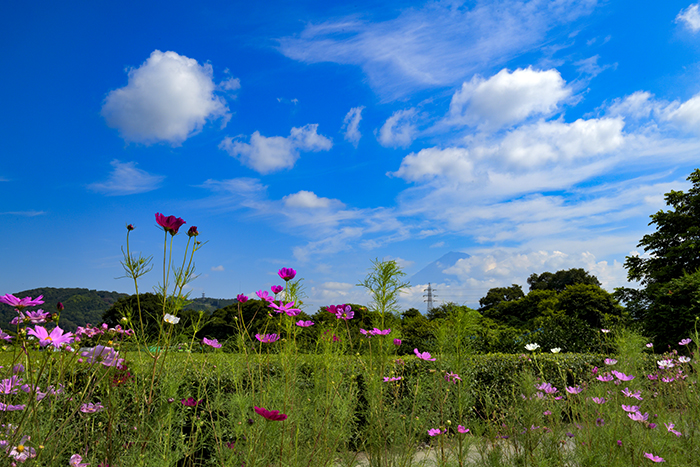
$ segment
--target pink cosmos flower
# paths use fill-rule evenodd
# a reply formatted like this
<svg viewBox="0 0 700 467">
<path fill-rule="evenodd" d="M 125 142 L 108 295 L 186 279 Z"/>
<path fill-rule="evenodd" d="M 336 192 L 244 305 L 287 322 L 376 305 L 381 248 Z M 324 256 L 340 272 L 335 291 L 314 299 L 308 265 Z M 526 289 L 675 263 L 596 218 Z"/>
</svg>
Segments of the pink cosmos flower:
<svg viewBox="0 0 700 467">
<path fill-rule="evenodd" d="M 268 292 L 260 290 L 256 292 L 256 294 L 259 298 L 268 302 L 272 302 L 274 299 L 274 297 L 270 296 Z"/>
<path fill-rule="evenodd" d="M 444 433 L 444 431 L 438 428 L 434 428 L 436 429 L 429 429 L 428 432 L 429 436 L 433 437 L 436 436 L 440 435 Z"/>
<path fill-rule="evenodd" d="M 632 380 L 636 377 L 632 375 L 625 375 L 624 373 L 614 370 L 610 372 L 618 379 L 622 381 L 630 381 Z"/>
<path fill-rule="evenodd" d="M 424 352 L 422 353 L 417 350 L 419 349 L 414 349 L 414 352 L 416 356 L 420 359 L 427 361 L 436 361 L 436 359 L 435 358 L 431 358 L 431 354 L 428 352 Z"/>
<path fill-rule="evenodd" d="M 664 462 L 666 461 L 662 458 L 658 456 L 653 455 L 652 453 L 644 453 L 644 457 L 645 457 L 656 463 Z"/>
<path fill-rule="evenodd" d="M 591 400 L 596 403 L 598 404 L 602 404 L 606 403 L 606 399 L 597 397 L 592 397 Z"/>
<path fill-rule="evenodd" d="M 272 302 L 268 306 L 276 310 L 277 313 L 281 313 L 283 312 L 292 317 L 296 316 L 302 311 L 293 307 L 295 303 L 294 301 L 283 305 L 278 305 Z"/>
<path fill-rule="evenodd" d="M 277 294 L 283 291 L 285 287 L 277 285 L 273 285 L 272 287 L 271 285 L 271 291 L 275 294 Z"/>
<path fill-rule="evenodd" d="M 35 326 L 34 330 L 30 328 L 27 331 L 28 334 L 37 337 L 42 348 L 51 345 L 56 348 L 60 348 L 65 344 L 69 344 L 74 341 L 73 333 L 69 332 L 64 334 L 63 329 L 56 327 L 49 333 L 43 326 Z"/>
<path fill-rule="evenodd" d="M 165 232 L 170 233 L 172 237 L 177 234 L 179 229 L 182 225 L 187 223 L 181 218 L 177 218 L 171 215 L 167 217 L 160 213 L 156 213 L 155 216 L 157 224 L 162 227 Z"/>
<path fill-rule="evenodd" d="M 536 386 L 536 388 L 540 390 L 545 392 L 546 394 L 550 394 L 550 395 L 555 393 L 559 391 L 558 390 L 557 388 L 552 386 L 551 383 L 543 383 L 541 384 Z"/>
<path fill-rule="evenodd" d="M 609 382 L 613 380 L 614 379 L 612 375 L 606 373 L 605 375 L 600 375 L 595 378 L 598 380 L 604 382 Z"/>
<path fill-rule="evenodd" d="M 13 338 L 13 337 L 8 334 L 0 329 L 0 339 L 4 340 L 8 342 Z"/>
<path fill-rule="evenodd" d="M 280 412 L 276 410 L 268 410 L 260 407 L 254 406 L 254 411 L 259 415 L 270 421 L 282 421 L 286 420 L 288 416 L 285 414 L 280 414 Z"/>
<path fill-rule="evenodd" d="M 469 432 L 470 431 L 469 429 L 462 426 L 463 425 L 458 425 L 457 431 L 460 433 L 464 434 Z"/>
<path fill-rule="evenodd" d="M 45 312 L 41 309 L 35 311 L 27 311 L 24 320 L 28 321 L 32 324 L 40 324 L 45 322 L 51 316 L 49 312 Z"/>
<path fill-rule="evenodd" d="M 256 334 L 255 336 L 257 340 L 258 340 L 263 343 L 272 343 L 278 340 L 279 340 L 279 336 L 276 334 L 263 334 L 265 335 Z"/>
<path fill-rule="evenodd" d="M 684 338 L 686 339 L 681 340 L 678 344 L 682 346 L 689 344 L 692 342 L 692 339 L 688 338 Z"/>
<path fill-rule="evenodd" d="M 548 410 L 547 410 L 543 412 L 543 415 L 547 416 L 552 415 L 552 412 Z"/>
<path fill-rule="evenodd" d="M 279 277 L 284 280 L 287 281 L 291 280 L 295 277 L 297 272 L 294 269 L 290 268 L 281 268 L 278 272 Z"/>
<path fill-rule="evenodd" d="M 82 463 L 82 458 L 83 457 L 78 454 L 73 454 L 70 459 L 69 462 L 70 467 L 87 467 L 90 465 L 87 463 Z"/>
<path fill-rule="evenodd" d="M 209 339 L 205 337 L 204 339 L 203 337 L 203 342 L 204 344 L 214 348 L 221 348 L 222 346 L 218 341 L 216 338 L 212 339 Z"/>
<path fill-rule="evenodd" d="M 95 413 L 104 410 L 104 406 L 100 403 L 99 402 L 94 404 L 92 403 L 81 404 L 80 411 L 83 413 Z"/>
<path fill-rule="evenodd" d="M 249 298 L 243 294 L 238 294 L 237 297 L 236 297 L 239 303 L 243 303 L 247 302 Z"/>
<path fill-rule="evenodd" d="M 381 329 L 375 328 L 369 332 L 374 335 L 388 335 L 390 332 L 391 334 L 391 329 L 379 330 Z"/>
<path fill-rule="evenodd" d="M 20 411 L 25 409 L 26 405 L 22 404 L 18 405 L 11 405 L 5 404 L 0 402 L 0 411 Z"/>
<path fill-rule="evenodd" d="M 73 454 L 75 455 L 72 455 L 69 461 L 69 463 L 70 467 L 87 467 L 90 465 L 87 463 L 82 463 L 82 458 L 83 457 L 78 454 Z"/>
<path fill-rule="evenodd" d="M 21 386 L 22 380 L 19 376 L 13 374 L 10 378 L 1 380 L 0 383 L 0 394 L 8 395 L 11 394 L 15 394 L 18 392 L 18 388 Z"/>
<path fill-rule="evenodd" d="M 449 372 L 445 374 L 445 380 L 452 383 L 457 384 L 458 381 L 462 381 L 458 374 Z"/>
<path fill-rule="evenodd" d="M 181 404 L 187 407 L 195 407 L 204 401 L 203 400 L 203 399 L 198 400 L 198 401 L 191 397 L 190 397 L 186 399 L 181 399 Z"/>
<path fill-rule="evenodd" d="M 653 343 L 647 343 L 646 346 L 648 348 L 653 348 Z"/>
<path fill-rule="evenodd" d="M 383 380 L 385 382 L 391 382 L 398 381 L 402 380 L 402 377 L 384 377 Z"/>
<path fill-rule="evenodd" d="M 572 394 L 578 394 L 582 392 L 583 390 L 581 387 L 577 386 L 575 387 L 565 387 L 566 392 Z"/>
<path fill-rule="evenodd" d="M 314 325 L 314 322 L 310 321 L 305 321 L 301 320 L 295 323 L 295 324 L 300 327 L 309 327 Z"/>
<path fill-rule="evenodd" d="M 354 316 L 354 311 L 352 311 L 352 307 L 349 305 L 339 305 L 337 308 L 336 315 L 336 319 L 351 320 Z"/>
<path fill-rule="evenodd" d="M 99 363 L 108 367 L 119 366 L 123 364 L 124 359 L 119 357 L 119 353 L 112 348 L 101 345 L 98 345 L 81 353 L 81 356 L 86 358 L 88 364 Z"/>
<path fill-rule="evenodd" d="M 11 294 L 7 294 L 0 297 L 0 302 L 7 304 L 21 310 L 26 307 L 36 306 L 39 305 L 44 304 L 43 295 L 33 299 L 31 297 L 27 297 L 20 299 Z"/>
<path fill-rule="evenodd" d="M 608 365 L 613 365 L 617 363 L 617 360 L 612 358 L 606 358 L 604 361 L 605 364 Z"/>
<path fill-rule="evenodd" d="M 642 413 L 638 411 L 634 413 L 627 413 L 628 417 L 634 421 L 640 421 L 640 422 L 649 420 L 648 419 L 648 413 L 640 414 Z"/>
<path fill-rule="evenodd" d="M 631 391 L 627 388 L 626 388 L 620 392 L 627 397 L 629 397 L 634 398 L 640 401 L 644 399 L 641 396 L 641 390 L 638 390 L 634 392 Z"/>
<path fill-rule="evenodd" d="M 399 346 L 400 346 L 402 342 L 401 339 L 395 338 L 393 341 L 394 345 Z"/>
<path fill-rule="evenodd" d="M 9 456 L 22 463 L 24 463 L 27 459 L 34 458 L 37 456 L 35 449 L 31 447 L 26 446 L 26 442 L 30 440 L 30 436 L 23 436 L 18 445 L 13 447 L 11 451 L 9 452 Z"/>
<path fill-rule="evenodd" d="M 634 406 L 626 405 L 622 404 L 621 408 L 627 412 L 630 412 L 635 413 L 633 412 L 638 412 L 640 407 L 638 406 Z"/>
</svg>

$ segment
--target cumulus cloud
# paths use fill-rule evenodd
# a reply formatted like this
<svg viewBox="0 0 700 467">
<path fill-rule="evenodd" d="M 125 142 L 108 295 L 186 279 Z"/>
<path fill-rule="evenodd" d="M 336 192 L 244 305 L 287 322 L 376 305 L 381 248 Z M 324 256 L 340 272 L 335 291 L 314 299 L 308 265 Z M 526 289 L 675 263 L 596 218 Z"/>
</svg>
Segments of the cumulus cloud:
<svg viewBox="0 0 700 467">
<path fill-rule="evenodd" d="M 156 175 L 152 175 L 143 170 L 136 168 L 136 162 L 129 162 L 123 163 L 115 159 L 110 163 L 113 169 L 107 180 L 103 182 L 96 182 L 89 185 L 87 189 L 110 196 L 117 196 L 135 194 L 148 192 L 157 189 L 161 186 L 165 176 Z"/>
<path fill-rule="evenodd" d="M 344 205 L 337 200 L 322 197 L 318 197 L 315 193 L 308 191 L 303 190 L 283 197 L 284 206 L 290 208 L 314 209 L 336 207 L 341 207 Z"/>
<path fill-rule="evenodd" d="M 240 160 L 242 164 L 262 174 L 266 174 L 284 169 L 291 169 L 298 159 L 301 151 L 326 151 L 332 148 L 332 140 L 317 133 L 318 124 L 309 124 L 302 127 L 293 127 L 288 137 L 275 136 L 267 138 L 256 131 L 251 135 L 249 143 L 244 142 L 227 137 L 220 143 L 219 148 L 226 151 L 230 155 Z"/>
<path fill-rule="evenodd" d="M 279 39 L 279 50 L 288 57 L 307 63 L 331 62 L 359 66 L 367 75 L 370 86 L 386 99 L 396 99 L 418 89 L 453 85 L 481 70 L 503 65 L 511 59 L 529 51 L 539 49 L 547 38 L 549 31 L 562 24 L 569 23 L 591 12 L 597 4 L 595 0 L 566 0 L 555 2 L 479 2 L 458 6 L 449 2 L 431 2 L 422 7 L 407 7 L 398 17 L 378 22 L 349 17 L 308 24 L 300 34 Z"/>
<path fill-rule="evenodd" d="M 224 100 L 215 94 L 216 86 L 212 80 L 213 72 L 210 64 L 199 65 L 197 61 L 170 51 L 164 53 L 156 49 L 147 60 L 138 68 L 128 70 L 128 84 L 124 87 L 111 91 L 106 97 L 101 113 L 109 127 L 116 128 L 125 140 L 147 144 L 161 142 L 178 145 L 202 129 L 207 120 L 223 119 L 224 126 L 230 117 L 229 110 Z"/>
<path fill-rule="evenodd" d="M 414 140 L 417 134 L 417 129 L 415 123 L 417 113 L 415 109 L 411 109 L 395 111 L 386 121 L 380 130 L 378 140 L 383 147 L 408 147 Z"/>
<path fill-rule="evenodd" d="M 231 77 L 221 82 L 219 85 L 223 90 L 228 91 L 235 91 L 241 88 L 240 79 Z"/>
<path fill-rule="evenodd" d="M 693 33 L 700 31 L 700 4 L 692 4 L 680 12 L 679 13 L 676 18 L 676 23 L 681 23 Z"/>
<path fill-rule="evenodd" d="M 700 133 L 700 94 L 697 94 L 685 102 L 681 103 L 674 103 L 668 106 L 665 110 L 665 118 L 688 132 L 696 133 Z"/>
<path fill-rule="evenodd" d="M 361 139 L 361 134 L 359 130 L 359 124 L 361 120 L 361 113 L 365 106 L 351 108 L 350 110 L 346 115 L 344 119 L 342 128 L 345 132 L 344 138 L 356 147 Z"/>
<path fill-rule="evenodd" d="M 220 272 L 225 270 L 224 266 L 223 265 L 219 265 L 214 267 L 213 268 L 212 266 L 211 271 Z"/>
<path fill-rule="evenodd" d="M 607 109 L 607 114 L 614 117 L 619 116 L 638 120 L 649 118 L 652 112 L 658 109 L 658 105 L 654 102 L 653 97 L 649 92 L 643 91 L 638 91 L 622 99 L 616 99 L 611 103 Z"/>
<path fill-rule="evenodd" d="M 493 130 L 518 123 L 533 115 L 547 115 L 556 111 L 559 103 L 571 95 L 571 89 L 567 87 L 559 72 L 553 69 L 541 71 L 529 67 L 525 69 L 517 69 L 511 73 L 506 68 L 487 80 L 477 75 L 471 81 L 463 83 L 462 87 L 453 95 L 450 105 L 450 119 L 452 123 L 479 127 L 480 129 Z"/>
<path fill-rule="evenodd" d="M 470 160 L 469 151 L 464 148 L 458 148 L 454 147 L 442 149 L 436 147 L 423 149 L 417 153 L 411 153 L 403 159 L 399 168 L 396 172 L 389 173 L 388 175 L 395 176 L 410 181 L 417 181 L 426 180 L 441 176 L 445 176 L 463 182 L 467 182 L 473 179 L 473 175 L 474 163 Z"/>
</svg>

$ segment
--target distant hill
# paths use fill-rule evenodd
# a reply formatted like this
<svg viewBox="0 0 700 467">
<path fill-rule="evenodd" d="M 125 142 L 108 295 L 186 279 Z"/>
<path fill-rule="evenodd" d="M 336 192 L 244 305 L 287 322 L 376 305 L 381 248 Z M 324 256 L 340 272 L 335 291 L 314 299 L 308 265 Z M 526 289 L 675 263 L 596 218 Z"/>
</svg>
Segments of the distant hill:
<svg viewBox="0 0 700 467">
<path fill-rule="evenodd" d="M 60 323 L 61 328 L 68 331 L 75 331 L 78 326 L 84 326 L 88 323 L 95 325 L 102 323 L 102 315 L 119 299 L 130 295 L 124 293 L 92 290 L 83 288 L 63 288 L 44 287 L 12 293 L 17 297 L 22 298 L 28 296 L 35 298 L 43 294 L 44 304 L 38 307 L 29 308 L 33 311 L 41 309 L 52 313 L 56 311 L 56 305 L 59 301 L 65 306 L 61 314 Z M 186 309 L 203 310 L 209 315 L 218 309 L 236 303 L 236 299 L 218 299 L 206 297 L 193 299 Z M 14 327 L 8 324 L 17 314 L 13 307 L 0 302 L 0 328 L 12 330 Z"/>
<path fill-rule="evenodd" d="M 412 286 L 419 285 L 427 285 L 428 283 L 437 284 L 442 284 L 449 283 L 454 281 L 454 276 L 448 275 L 443 273 L 444 270 L 453 266 L 461 259 L 465 259 L 471 257 L 468 254 L 460 252 L 449 252 L 427 266 L 409 278 Z"/>
</svg>

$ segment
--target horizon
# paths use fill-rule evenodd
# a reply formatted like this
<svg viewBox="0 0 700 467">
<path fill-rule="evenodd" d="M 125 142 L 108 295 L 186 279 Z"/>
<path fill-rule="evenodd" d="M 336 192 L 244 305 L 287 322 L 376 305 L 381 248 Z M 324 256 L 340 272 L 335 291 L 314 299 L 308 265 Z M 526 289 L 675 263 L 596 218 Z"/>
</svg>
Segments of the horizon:
<svg viewBox="0 0 700 467">
<path fill-rule="evenodd" d="M 417 2 L 365 3 L 313 2 L 250 4 L 172 2 L 64 5 L 48 2 L 11 4 L 0 19 L 6 64 L 2 94 L 3 163 L 0 168 L 3 274 L 0 294 L 79 283 L 88 289 L 133 293 L 133 283 L 123 278 L 120 247 L 126 244 L 126 224 L 136 225 L 130 237 L 132 251 L 153 256 L 154 270 L 139 284 L 147 292 L 160 281 L 164 233 L 157 228 L 154 214 L 174 215 L 187 221 L 173 243 L 177 253 L 185 247 L 187 227 L 197 226 L 204 246 L 194 257 L 200 277 L 189 285 L 192 296 L 233 297 L 284 283 L 276 275 L 281 267 L 292 267 L 305 279 L 307 311 L 331 304 L 369 302 L 368 295 L 359 286 L 375 258 L 397 261 L 409 278 L 451 251 L 470 255 L 443 269 L 437 296 L 474 308 L 490 288 L 524 285 L 530 274 L 581 267 L 598 278 L 607 291 L 627 285 L 624 257 L 638 253 L 638 240 L 651 231 L 650 216 L 665 206 L 663 194 L 691 186 L 685 179 L 698 166 L 700 143 L 700 5 L 689 2 L 598 2 L 594 1 L 534 2 Z M 425 310 L 424 284 L 413 284 L 399 306 Z"/>
</svg>

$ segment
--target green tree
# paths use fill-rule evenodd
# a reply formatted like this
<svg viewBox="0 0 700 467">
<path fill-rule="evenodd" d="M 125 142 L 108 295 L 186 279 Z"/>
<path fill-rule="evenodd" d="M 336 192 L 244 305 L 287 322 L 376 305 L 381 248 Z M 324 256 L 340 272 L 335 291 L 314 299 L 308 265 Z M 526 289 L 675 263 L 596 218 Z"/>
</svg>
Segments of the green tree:
<svg viewBox="0 0 700 467">
<path fill-rule="evenodd" d="M 675 327 L 677 322 L 689 323 L 694 321 L 697 305 L 693 300 L 693 295 L 689 293 L 677 293 L 673 298 L 674 290 L 685 290 L 694 282 L 696 273 L 700 267 L 700 169 L 695 169 L 687 179 L 693 186 L 686 192 L 673 190 L 665 194 L 665 201 L 670 210 L 660 210 L 651 216 L 650 226 L 655 226 L 655 231 L 642 237 L 637 246 L 647 254 L 628 256 L 624 264 L 630 281 L 640 281 L 642 289 L 621 288 L 616 290 L 616 297 L 624 302 L 633 317 L 641 322 L 643 330 L 649 335 L 654 336 L 655 344 L 663 346 L 671 344 L 684 337 L 684 333 Z M 669 315 L 671 308 L 674 312 Z"/>
<path fill-rule="evenodd" d="M 533 273 L 527 280 L 531 290 L 553 290 L 559 292 L 564 291 L 567 286 L 578 284 L 585 284 L 594 285 L 599 287 L 602 285 L 597 278 L 581 268 L 573 268 L 566 270 L 560 270 L 554 273 L 546 272 L 539 274 Z"/>
<path fill-rule="evenodd" d="M 480 306 L 479 311 L 483 312 L 497 305 L 502 302 L 506 302 L 518 300 L 526 296 L 525 295 L 521 286 L 517 284 L 513 284 L 509 287 L 502 287 L 492 288 L 487 292 L 486 296 L 480 299 L 479 302 Z"/>
</svg>

